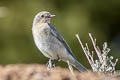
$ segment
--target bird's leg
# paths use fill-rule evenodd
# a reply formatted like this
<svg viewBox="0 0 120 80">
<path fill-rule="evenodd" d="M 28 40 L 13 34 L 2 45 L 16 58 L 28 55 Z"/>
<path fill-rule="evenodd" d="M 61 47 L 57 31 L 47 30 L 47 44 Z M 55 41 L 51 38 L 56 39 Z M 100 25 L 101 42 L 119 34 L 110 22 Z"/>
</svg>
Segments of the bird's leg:
<svg viewBox="0 0 120 80">
<path fill-rule="evenodd" d="M 54 68 L 56 64 L 59 60 L 59 58 L 54 60 L 50 59 L 49 60 L 46 65 L 47 65 L 48 70 L 49 69 Z"/>
<path fill-rule="evenodd" d="M 50 58 L 46 65 L 48 70 L 52 67 L 51 60 Z"/>
<path fill-rule="evenodd" d="M 54 68 L 55 67 L 57 62 L 58 62 L 58 58 L 57 60 L 52 60 L 52 67 Z"/>
</svg>

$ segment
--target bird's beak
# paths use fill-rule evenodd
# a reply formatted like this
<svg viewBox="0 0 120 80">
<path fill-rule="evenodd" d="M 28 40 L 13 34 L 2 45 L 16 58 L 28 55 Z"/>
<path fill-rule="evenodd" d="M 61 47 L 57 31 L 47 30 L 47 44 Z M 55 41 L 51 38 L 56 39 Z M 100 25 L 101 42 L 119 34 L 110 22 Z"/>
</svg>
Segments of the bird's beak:
<svg viewBox="0 0 120 80">
<path fill-rule="evenodd" d="M 54 17 L 56 15 L 52 15 L 49 17 Z"/>
</svg>

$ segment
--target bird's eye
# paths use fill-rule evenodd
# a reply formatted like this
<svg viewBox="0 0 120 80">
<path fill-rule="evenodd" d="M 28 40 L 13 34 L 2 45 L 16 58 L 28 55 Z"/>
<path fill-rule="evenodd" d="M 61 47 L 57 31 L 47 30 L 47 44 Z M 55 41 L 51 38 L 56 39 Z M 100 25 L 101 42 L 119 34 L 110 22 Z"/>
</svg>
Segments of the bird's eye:
<svg viewBox="0 0 120 80">
<path fill-rule="evenodd" d="M 41 15 L 42 19 L 44 16 L 45 15 Z"/>
</svg>

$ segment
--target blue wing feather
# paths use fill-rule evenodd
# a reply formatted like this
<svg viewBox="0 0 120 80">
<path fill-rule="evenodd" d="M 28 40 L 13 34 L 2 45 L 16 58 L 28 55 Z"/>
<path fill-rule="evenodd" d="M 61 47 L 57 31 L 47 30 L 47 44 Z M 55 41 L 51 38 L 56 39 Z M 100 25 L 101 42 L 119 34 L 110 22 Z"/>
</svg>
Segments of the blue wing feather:
<svg viewBox="0 0 120 80">
<path fill-rule="evenodd" d="M 70 54 L 71 55 L 74 57 L 70 48 L 67 43 L 66 43 L 64 39 L 56 29 L 56 28 L 51 25 L 51 24 L 47 24 L 50 26 L 51 30 L 51 34 L 57 38 L 65 47 Z"/>
</svg>

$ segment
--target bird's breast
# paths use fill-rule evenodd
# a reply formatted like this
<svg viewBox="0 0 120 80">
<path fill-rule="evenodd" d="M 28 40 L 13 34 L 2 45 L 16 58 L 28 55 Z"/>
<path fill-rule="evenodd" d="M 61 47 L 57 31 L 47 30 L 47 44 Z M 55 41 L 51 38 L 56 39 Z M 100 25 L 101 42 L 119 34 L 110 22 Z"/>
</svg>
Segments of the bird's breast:
<svg viewBox="0 0 120 80">
<path fill-rule="evenodd" d="M 43 27 L 38 27 L 34 28 L 33 33 L 34 40 L 37 46 L 41 48 L 42 47 L 48 45 L 47 43 L 46 43 L 49 37 L 50 31 L 51 30 L 47 27 L 41 26 Z"/>
<path fill-rule="evenodd" d="M 68 55 L 67 52 L 67 51 L 63 44 L 61 44 L 63 43 L 59 41 L 56 37 L 51 34 L 50 29 L 49 27 L 40 27 L 42 28 L 39 27 L 33 30 L 33 35 L 35 43 L 39 50 L 45 55 L 46 55 L 46 53 L 50 55 L 50 57 L 54 58 L 55 59 L 59 58 L 58 57 L 58 56 L 62 59 L 66 59 Z"/>
</svg>

